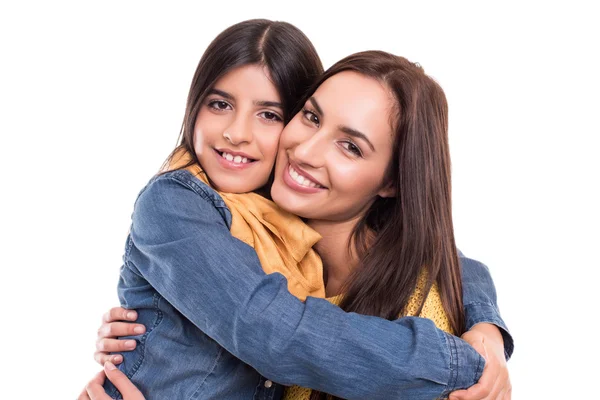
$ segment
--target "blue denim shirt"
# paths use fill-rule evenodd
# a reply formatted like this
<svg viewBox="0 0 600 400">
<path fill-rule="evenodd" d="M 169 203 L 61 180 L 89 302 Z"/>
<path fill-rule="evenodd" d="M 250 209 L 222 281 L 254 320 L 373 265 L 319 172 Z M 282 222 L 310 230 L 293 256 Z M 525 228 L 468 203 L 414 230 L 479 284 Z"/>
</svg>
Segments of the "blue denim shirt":
<svg viewBox="0 0 600 400">
<path fill-rule="evenodd" d="M 437 329 L 431 320 L 415 317 L 405 317 L 395 321 L 345 312 L 323 299 L 309 298 L 303 303 L 288 292 L 285 278 L 280 274 L 265 275 L 254 249 L 230 235 L 231 215 L 221 196 L 186 171 L 174 171 L 153 178 L 140 194 L 136 202 L 119 282 L 119 295 L 122 307 L 138 310 L 139 321 L 147 326 L 146 334 L 133 337 L 139 343 L 135 350 L 124 354 L 124 362 L 119 366 L 149 399 L 279 399 L 284 385 L 295 384 L 316 389 L 348 399 L 430 399 L 446 395 L 452 390 L 469 387 L 479 381 L 485 361 L 474 349 L 461 339 Z M 461 256 L 468 327 L 480 322 L 490 322 L 499 326 L 505 336 L 508 353 L 512 352 L 512 340 L 498 312 L 494 287 L 487 267 Z M 119 398 L 115 388 L 109 382 L 105 386 L 109 395 Z"/>
</svg>

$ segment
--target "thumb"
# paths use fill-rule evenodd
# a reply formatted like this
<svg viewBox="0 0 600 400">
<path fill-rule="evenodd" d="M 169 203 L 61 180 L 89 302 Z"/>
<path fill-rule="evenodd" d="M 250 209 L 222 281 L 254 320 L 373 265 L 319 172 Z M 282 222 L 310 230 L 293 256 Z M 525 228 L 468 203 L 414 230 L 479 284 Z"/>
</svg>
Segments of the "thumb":
<svg viewBox="0 0 600 400">
<path fill-rule="evenodd" d="M 114 364 L 108 361 L 104 365 L 104 371 L 106 376 L 121 393 L 124 399 L 131 400 L 142 400 L 145 398 L 142 394 L 123 372 L 116 368 Z"/>
</svg>

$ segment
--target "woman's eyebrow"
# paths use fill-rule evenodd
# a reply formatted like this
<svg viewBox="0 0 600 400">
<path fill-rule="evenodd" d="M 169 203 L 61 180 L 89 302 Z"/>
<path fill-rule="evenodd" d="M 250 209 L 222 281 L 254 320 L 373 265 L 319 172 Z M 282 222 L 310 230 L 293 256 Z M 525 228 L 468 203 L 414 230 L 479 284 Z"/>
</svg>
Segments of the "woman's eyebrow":
<svg viewBox="0 0 600 400">
<path fill-rule="evenodd" d="M 310 102 L 316 110 L 321 116 L 324 116 L 323 110 L 322 109 L 315 98 L 311 96 L 309 100 Z"/>
<path fill-rule="evenodd" d="M 340 125 L 339 124 L 338 129 L 348 135 L 362 140 L 368 144 L 372 151 L 376 151 L 373 145 L 369 140 L 366 135 L 359 131 L 354 129 L 347 126 Z"/>
</svg>

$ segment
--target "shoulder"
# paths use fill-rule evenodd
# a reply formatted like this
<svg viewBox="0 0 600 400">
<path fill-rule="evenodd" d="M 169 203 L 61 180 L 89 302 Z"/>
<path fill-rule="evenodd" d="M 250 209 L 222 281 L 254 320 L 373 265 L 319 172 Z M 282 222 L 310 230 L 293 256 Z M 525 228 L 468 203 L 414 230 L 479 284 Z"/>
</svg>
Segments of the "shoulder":
<svg viewBox="0 0 600 400">
<path fill-rule="evenodd" d="M 212 203 L 217 207 L 223 207 L 225 204 L 221 196 L 212 188 L 192 175 L 188 170 L 176 170 L 157 175 L 152 178 L 141 192 L 138 198 L 142 196 L 147 191 L 162 193 L 165 192 L 171 192 L 188 191 Z"/>
<path fill-rule="evenodd" d="M 144 216 L 165 214 L 172 217 L 182 217 L 212 214 L 221 218 L 230 226 L 231 215 L 222 197 L 208 185 L 196 178 L 188 170 L 177 170 L 158 175 L 152 178 L 139 194 L 134 207 L 134 221 L 136 216 Z"/>
<path fill-rule="evenodd" d="M 463 271 L 465 270 L 474 271 L 474 272 L 479 271 L 483 273 L 489 274 L 489 268 L 483 263 L 477 260 L 470 258 L 466 256 L 458 249 L 459 262 Z"/>
</svg>

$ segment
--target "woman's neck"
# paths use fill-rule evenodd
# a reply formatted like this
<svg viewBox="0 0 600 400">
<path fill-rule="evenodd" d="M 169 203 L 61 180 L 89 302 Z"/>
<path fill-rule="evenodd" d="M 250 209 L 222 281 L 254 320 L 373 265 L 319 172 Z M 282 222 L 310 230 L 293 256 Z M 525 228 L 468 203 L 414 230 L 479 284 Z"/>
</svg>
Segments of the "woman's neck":
<svg viewBox="0 0 600 400">
<path fill-rule="evenodd" d="M 357 263 L 357 257 L 352 245 L 350 253 L 348 245 L 354 228 L 359 219 L 358 218 L 347 221 L 341 222 L 337 222 L 318 220 L 311 220 L 307 221 L 308 225 L 323 237 L 314 247 L 322 259 L 324 268 L 324 272 L 326 279 L 326 296 L 329 297 L 340 294 L 343 286 Z"/>
</svg>

